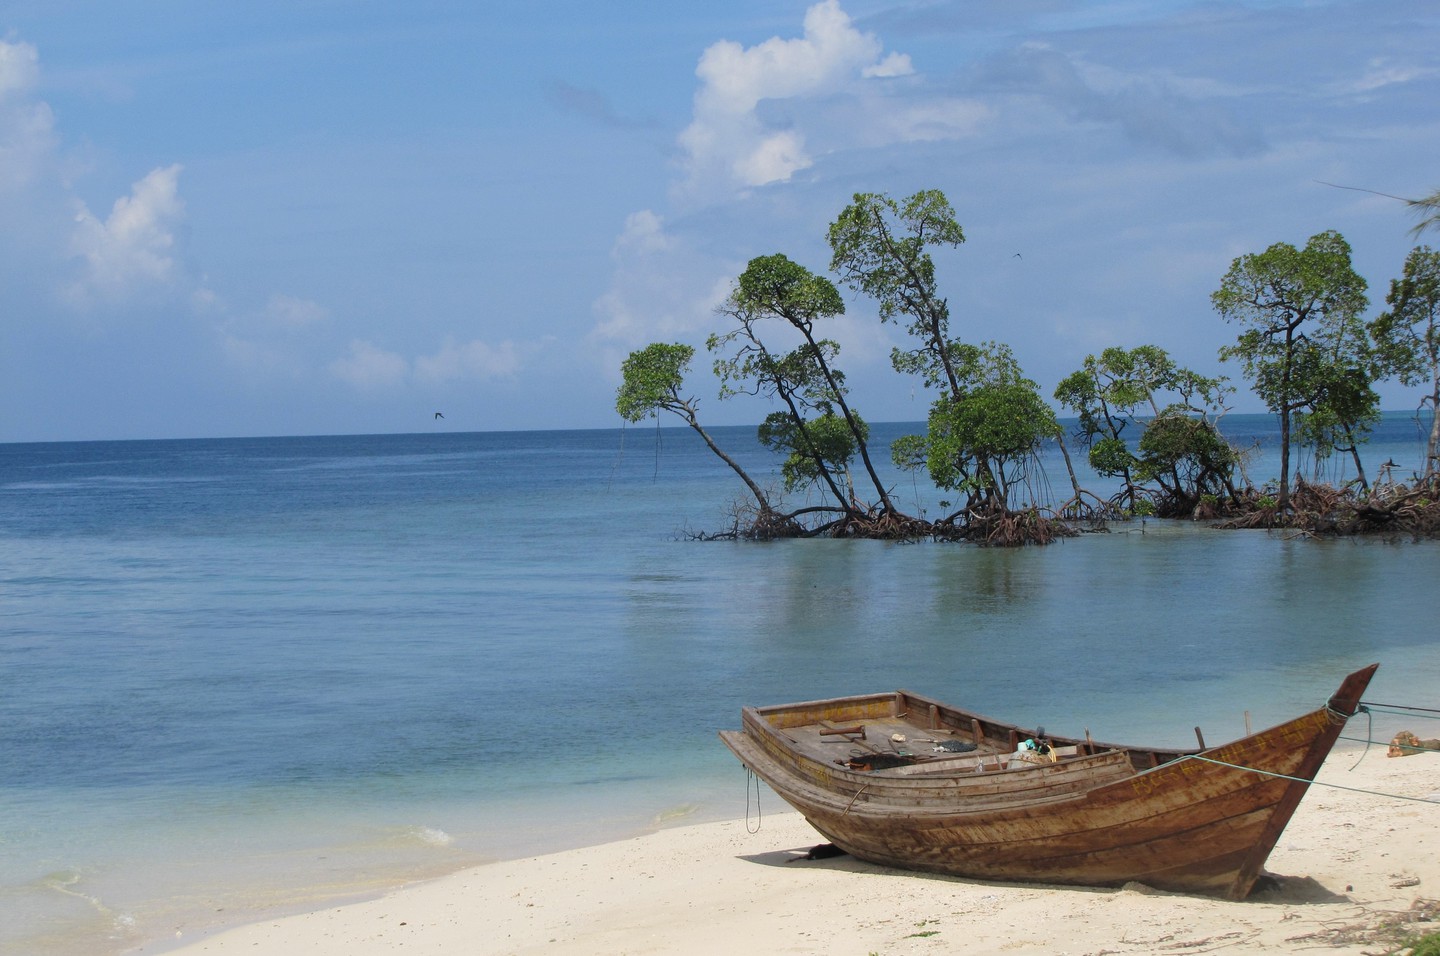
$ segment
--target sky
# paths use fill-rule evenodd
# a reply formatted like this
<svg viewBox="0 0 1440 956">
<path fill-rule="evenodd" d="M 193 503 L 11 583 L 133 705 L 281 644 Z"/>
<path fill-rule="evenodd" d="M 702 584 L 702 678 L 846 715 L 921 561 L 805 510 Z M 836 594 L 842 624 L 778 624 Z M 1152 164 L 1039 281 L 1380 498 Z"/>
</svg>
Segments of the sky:
<svg viewBox="0 0 1440 956">
<path fill-rule="evenodd" d="M 856 193 L 945 192 L 967 241 L 934 257 L 959 339 L 1006 342 L 1043 395 L 1106 346 L 1161 345 L 1182 365 L 1235 380 L 1235 411 L 1262 411 L 1238 369 L 1216 356 L 1238 333 L 1209 303 L 1234 257 L 1334 229 L 1346 236 L 1376 312 L 1414 244 L 1414 217 L 1395 199 L 1327 183 L 1416 198 L 1440 189 L 1440 9 L 1432 0 L 1169 0 L 732 0 L 724 4 L 399 0 L 258 0 L 220 5 L 177 0 L 0 0 L 0 442 L 619 427 L 613 401 L 625 355 L 654 341 L 690 343 L 698 353 L 685 385 L 708 425 L 757 423 L 769 409 L 752 399 L 719 400 L 704 340 L 727 327 L 715 311 L 750 258 L 780 252 L 822 274 L 829 268 L 828 226 Z M 853 404 L 870 422 L 923 420 L 930 396 L 888 365 L 904 327 L 880 323 L 874 303 L 846 291 L 847 310 L 822 330 L 838 342 Z M 1393 383 L 1381 389 L 1387 409 L 1412 409 L 1417 396 Z"/>
</svg>

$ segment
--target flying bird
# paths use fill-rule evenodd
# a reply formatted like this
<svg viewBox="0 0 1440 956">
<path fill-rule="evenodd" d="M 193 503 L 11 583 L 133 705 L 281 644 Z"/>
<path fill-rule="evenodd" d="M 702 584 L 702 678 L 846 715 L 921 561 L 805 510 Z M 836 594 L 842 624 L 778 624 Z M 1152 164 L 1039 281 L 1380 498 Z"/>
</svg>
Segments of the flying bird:
<svg viewBox="0 0 1440 956">
<path fill-rule="evenodd" d="M 434 414 L 434 419 L 443 419 L 444 417 L 442 413 L 437 410 Z"/>
<path fill-rule="evenodd" d="M 1013 257 L 1020 258 L 1024 258 L 1021 254 L 1017 252 L 1017 253 L 1013 254 Z"/>
</svg>

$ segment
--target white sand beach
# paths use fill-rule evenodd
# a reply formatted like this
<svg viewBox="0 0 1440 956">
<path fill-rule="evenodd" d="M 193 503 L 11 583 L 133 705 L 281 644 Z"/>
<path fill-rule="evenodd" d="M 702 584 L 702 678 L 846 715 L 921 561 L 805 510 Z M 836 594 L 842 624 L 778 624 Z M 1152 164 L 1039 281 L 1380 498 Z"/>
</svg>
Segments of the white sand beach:
<svg viewBox="0 0 1440 956">
<path fill-rule="evenodd" d="M 1361 757 L 1357 750 L 1334 752 L 1313 785 L 1268 862 L 1269 881 L 1243 903 L 1156 892 L 1140 885 L 1103 889 L 983 883 L 881 868 L 845 856 L 813 861 L 801 857 L 823 838 L 767 791 L 762 824 L 740 820 L 661 830 L 635 839 L 480 867 L 400 889 L 373 900 L 241 926 L 196 939 L 181 937 L 135 950 L 142 953 L 352 956 L 371 954 L 598 954 L 775 952 L 780 953 L 1017 953 L 1090 954 L 1298 951 L 1385 953 L 1404 932 L 1440 931 L 1440 753 L 1387 759 L 1383 745 Z"/>
</svg>

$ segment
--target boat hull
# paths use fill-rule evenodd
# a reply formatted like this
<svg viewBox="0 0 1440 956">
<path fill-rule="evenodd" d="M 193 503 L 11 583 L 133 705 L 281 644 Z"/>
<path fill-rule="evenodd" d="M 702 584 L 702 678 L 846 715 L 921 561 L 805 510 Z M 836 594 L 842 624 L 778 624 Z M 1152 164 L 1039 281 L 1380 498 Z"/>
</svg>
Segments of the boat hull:
<svg viewBox="0 0 1440 956">
<path fill-rule="evenodd" d="M 1269 854 L 1369 682 L 1374 666 L 1352 674 L 1325 707 L 1217 748 L 1191 751 L 1153 751 L 1076 742 L 1073 754 L 1053 763 L 988 769 L 982 756 L 951 772 L 924 766 L 867 772 L 825 762 L 799 745 L 807 705 L 743 709 L 744 730 L 720 733 L 727 746 L 830 841 L 858 858 L 890 866 L 991 880 L 1116 886 L 1133 881 L 1163 889 L 1240 899 L 1248 895 Z M 976 717 L 949 707 L 929 717 L 938 730 L 957 736 Z M 891 708 L 913 708 L 916 695 L 898 692 Z M 995 722 L 989 722 L 974 743 L 991 743 Z M 830 708 L 837 719 L 855 719 L 842 708 Z M 867 706 L 883 711 L 881 696 Z"/>
</svg>

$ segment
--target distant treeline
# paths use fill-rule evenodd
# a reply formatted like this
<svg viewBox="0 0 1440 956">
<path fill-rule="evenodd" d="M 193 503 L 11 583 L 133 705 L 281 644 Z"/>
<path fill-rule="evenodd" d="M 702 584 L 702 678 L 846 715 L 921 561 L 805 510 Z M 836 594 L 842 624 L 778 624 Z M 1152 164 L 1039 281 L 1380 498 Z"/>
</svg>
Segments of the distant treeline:
<svg viewBox="0 0 1440 956">
<path fill-rule="evenodd" d="M 1350 246 L 1337 231 L 1320 232 L 1299 249 L 1285 242 L 1235 259 L 1210 299 L 1218 315 L 1239 329 L 1235 342 L 1220 349 L 1280 423 L 1279 480 L 1255 488 L 1245 479 L 1242 454 L 1218 428 L 1235 388 L 1226 377 L 1200 376 L 1154 345 L 1114 346 L 1087 357 L 1054 391 L 1053 398 L 1078 418 L 1069 435 L 1004 342 L 965 342 L 952 333 L 948 301 L 939 292 L 930 247 L 959 247 L 964 234 L 944 193 L 928 189 L 899 201 L 882 194 L 858 194 L 829 227 L 830 270 L 842 284 L 876 302 L 880 322 L 904 324 L 909 345 L 892 350 L 892 366 L 931 395 L 925 432 L 894 440 L 889 451 L 897 468 L 923 471 L 945 495 L 943 516 L 931 520 L 902 513 L 878 474 L 868 446 L 869 429 L 849 395 L 836 341 L 823 337 L 824 324 L 846 310 L 835 283 L 778 253 L 752 259 L 717 312 L 721 327 L 706 340 L 722 397 L 761 396 L 775 407 L 758 428 L 759 441 L 782 456 L 783 493 L 763 489 L 705 430 L 683 383 L 696 351 L 683 343 L 653 343 L 624 361 L 616 409 L 629 422 L 667 411 L 683 419 L 747 486 L 750 498 L 737 504 L 727 537 L 838 536 L 957 539 L 1007 545 L 1039 543 L 1130 516 L 1212 518 L 1229 527 L 1290 528 L 1309 533 L 1382 533 L 1434 536 L 1440 528 L 1437 445 L 1440 431 L 1440 254 L 1424 245 L 1413 248 L 1385 298 L 1386 309 L 1368 320 L 1367 282 L 1352 269 Z M 1372 483 L 1360 453 L 1380 415 L 1377 383 L 1393 379 L 1416 389 L 1416 407 L 1430 422 L 1424 469 L 1406 485 L 1383 468 Z M 1040 506 L 1027 491 L 1044 441 L 1057 440 L 1068 471 L 1070 494 L 1059 506 Z M 1292 478 L 1292 450 L 1303 447 L 1320 456 L 1352 457 L 1357 478 L 1340 488 Z M 1080 485 L 1066 439 L 1085 452 L 1092 472 L 1119 482 L 1119 490 L 1103 497 Z M 818 490 L 823 503 L 787 510 L 782 494 Z"/>
</svg>

